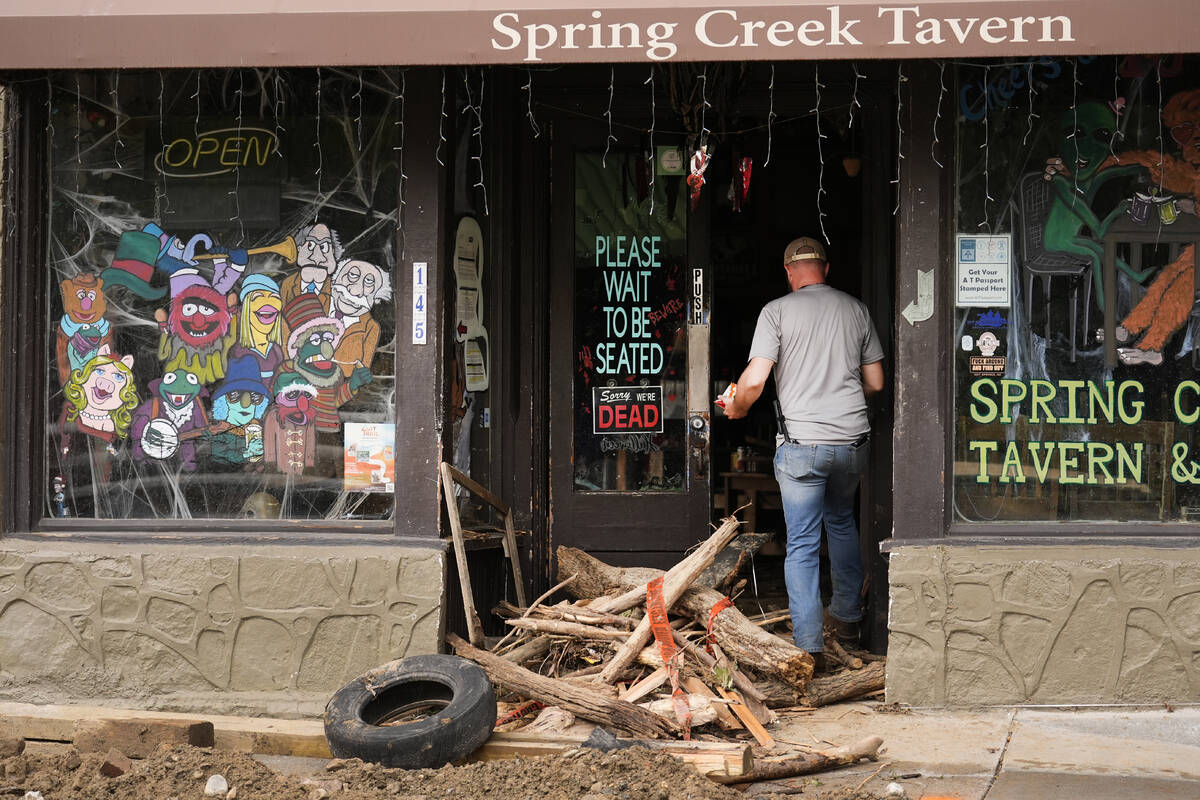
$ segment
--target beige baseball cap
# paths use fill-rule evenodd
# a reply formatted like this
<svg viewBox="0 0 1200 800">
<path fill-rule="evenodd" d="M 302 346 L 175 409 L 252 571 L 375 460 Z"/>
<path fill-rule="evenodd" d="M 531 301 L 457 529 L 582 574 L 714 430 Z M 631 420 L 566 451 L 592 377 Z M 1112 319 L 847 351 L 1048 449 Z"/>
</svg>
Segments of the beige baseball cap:
<svg viewBox="0 0 1200 800">
<path fill-rule="evenodd" d="M 798 262 L 811 260 L 826 261 L 826 256 L 824 248 L 818 240 L 810 237 L 802 237 L 792 241 L 785 250 L 784 261 L 785 266 Z"/>
</svg>

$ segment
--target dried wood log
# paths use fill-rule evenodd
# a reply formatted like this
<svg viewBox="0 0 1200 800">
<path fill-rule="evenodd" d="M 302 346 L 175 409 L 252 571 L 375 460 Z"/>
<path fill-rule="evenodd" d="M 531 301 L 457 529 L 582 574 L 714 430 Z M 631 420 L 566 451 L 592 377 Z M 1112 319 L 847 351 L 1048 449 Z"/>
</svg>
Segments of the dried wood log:
<svg viewBox="0 0 1200 800">
<path fill-rule="evenodd" d="M 861 697 L 884 688 L 884 681 L 886 664 L 882 662 L 873 662 L 865 665 L 861 670 L 847 670 L 835 674 L 818 676 L 802 691 L 776 680 L 762 680 L 755 683 L 766 696 L 765 703 L 769 708 L 782 708 L 800 706 L 814 708 Z"/>
<path fill-rule="evenodd" d="M 623 639 L 628 635 L 629 631 L 614 630 L 580 623 L 557 620 L 527 617 L 506 620 L 505 624 L 516 628 L 557 635 L 609 640 L 616 639 Z"/>
<path fill-rule="evenodd" d="M 751 622 L 735 608 L 724 609 L 713 621 L 713 634 L 718 643 L 740 664 L 799 688 L 806 686 L 812 674 L 813 664 L 811 656 L 791 643 L 764 630 Z M 641 586 L 664 573 L 659 570 L 635 567 L 623 568 L 608 565 L 575 548 L 561 547 L 557 550 L 559 570 L 575 573 L 579 576 L 567 589 L 568 593 L 581 598 L 600 596 L 614 588 Z M 723 597 L 720 593 L 705 587 L 693 586 L 682 594 L 674 606 L 676 613 L 687 615 L 702 627 L 707 627 L 711 610 Z"/>
<path fill-rule="evenodd" d="M 741 522 L 734 517 L 730 517 L 725 519 L 720 527 L 707 540 L 664 574 L 664 600 L 669 610 L 674 601 L 667 600 L 669 587 L 675 578 L 682 575 L 690 575 L 690 580 L 684 585 L 684 589 L 699 577 L 715 558 L 736 535 L 736 531 Z M 588 607 L 612 613 L 617 613 L 642 604 L 646 596 L 645 584 L 629 588 L 613 600 L 592 603 Z"/>
<path fill-rule="evenodd" d="M 505 660 L 515 663 L 523 663 L 527 661 L 540 660 L 549 652 L 553 642 L 549 636 L 539 636 L 525 643 L 502 655 Z"/>
<path fill-rule="evenodd" d="M 697 727 L 714 722 L 718 719 L 718 713 L 716 709 L 717 700 L 700 694 L 686 694 L 691 715 L 690 726 Z M 664 698 L 639 705 L 643 708 L 667 718 L 674 720 L 676 715 L 673 698 Z"/>
<path fill-rule="evenodd" d="M 818 707 L 862 696 L 884 688 L 886 663 L 875 662 L 864 666 L 861 670 L 846 671 L 814 679 L 805 690 L 803 694 L 803 702 L 814 707 Z"/>
<path fill-rule="evenodd" d="M 870 736 L 852 745 L 826 753 L 805 753 L 789 759 L 777 761 L 756 760 L 752 769 L 743 775 L 729 778 L 718 775 L 709 775 L 710 778 L 719 783 L 729 784 L 781 779 L 820 772 L 854 764 L 864 759 L 876 759 L 884 740 L 877 736 Z"/>
<path fill-rule="evenodd" d="M 837 639 L 833 636 L 826 636 L 825 639 L 827 656 L 830 655 L 840 663 L 850 669 L 855 670 L 862 669 L 863 665 L 862 660 L 849 654 Z"/>
<path fill-rule="evenodd" d="M 593 611 L 587 608 L 564 604 L 553 606 L 542 606 L 523 609 L 507 601 L 502 601 L 492 608 L 492 613 L 503 619 L 526 618 L 537 618 L 554 619 L 583 624 L 606 625 L 632 631 L 638 620 L 629 617 Z"/>
<path fill-rule="evenodd" d="M 740 521 L 730 516 L 711 536 L 684 559 L 663 574 L 662 599 L 665 607 L 668 611 L 717 555 L 736 535 Z M 597 678 L 601 682 L 611 683 L 617 674 L 634 662 L 639 652 L 652 637 L 650 617 L 646 615 Z"/>
<path fill-rule="evenodd" d="M 677 723 L 632 704 L 604 696 L 593 688 L 588 689 L 571 682 L 544 677 L 471 645 L 454 634 L 447 634 L 446 639 L 458 655 L 479 664 L 492 681 L 524 696 L 567 709 L 580 718 L 646 738 L 662 738 L 679 735 L 683 731 Z"/>
</svg>

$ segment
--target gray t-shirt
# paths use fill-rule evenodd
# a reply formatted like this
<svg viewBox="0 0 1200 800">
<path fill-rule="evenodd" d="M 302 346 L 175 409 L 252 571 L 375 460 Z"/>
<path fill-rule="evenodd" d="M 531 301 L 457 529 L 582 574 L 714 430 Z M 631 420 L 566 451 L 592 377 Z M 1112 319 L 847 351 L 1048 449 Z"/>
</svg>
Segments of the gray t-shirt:
<svg viewBox="0 0 1200 800">
<path fill-rule="evenodd" d="M 864 303 L 825 284 L 811 284 L 767 304 L 760 313 L 750 351 L 750 358 L 762 357 L 773 361 L 778 396 L 791 438 L 802 442 L 826 444 L 851 444 L 870 430 L 861 378 L 861 365 L 881 361 L 884 355 L 879 338 Z"/>
</svg>

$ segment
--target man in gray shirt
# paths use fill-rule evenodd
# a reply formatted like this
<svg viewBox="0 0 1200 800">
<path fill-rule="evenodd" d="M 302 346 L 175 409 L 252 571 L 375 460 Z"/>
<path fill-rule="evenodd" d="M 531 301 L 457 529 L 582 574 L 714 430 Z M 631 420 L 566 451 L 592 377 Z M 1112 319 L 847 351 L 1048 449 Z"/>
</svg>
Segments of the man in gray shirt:
<svg viewBox="0 0 1200 800">
<path fill-rule="evenodd" d="M 856 640 L 862 611 L 859 598 L 864 576 L 854 515 L 854 498 L 861 475 L 867 466 L 869 430 L 866 397 L 883 389 L 882 347 L 864 304 L 825 283 L 829 267 L 822 244 L 805 236 L 790 243 L 784 253 L 784 265 L 791 293 L 767 304 L 759 315 L 748 364 L 724 413 L 731 418 L 743 418 L 760 395 L 772 368 L 786 429 L 779 432 L 774 468 L 780 486 L 788 532 L 785 575 L 795 644 L 813 655 L 818 671 L 825 669 L 819 577 L 819 556 L 822 522 L 827 534 L 833 589 L 830 611 L 838 638 Z"/>
</svg>

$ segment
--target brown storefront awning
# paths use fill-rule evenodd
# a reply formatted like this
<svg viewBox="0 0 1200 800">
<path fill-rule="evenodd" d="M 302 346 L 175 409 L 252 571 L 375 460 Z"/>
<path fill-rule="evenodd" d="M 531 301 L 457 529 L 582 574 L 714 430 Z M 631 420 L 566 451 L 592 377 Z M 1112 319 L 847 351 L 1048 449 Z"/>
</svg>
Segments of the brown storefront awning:
<svg viewBox="0 0 1200 800">
<path fill-rule="evenodd" d="M 1200 24 L 1196 0 L 926 0 L 919 2 L 826 2 L 767 0 L 698 3 L 693 0 L 654 0 L 597 4 L 562 0 L 341 0 L 270 0 L 4 0 L 0 5 L 0 68 L 70 68 L 355 65 L 526 64 L 615 61 L 840 59 L 1174 53 L 1195 50 Z"/>
</svg>

